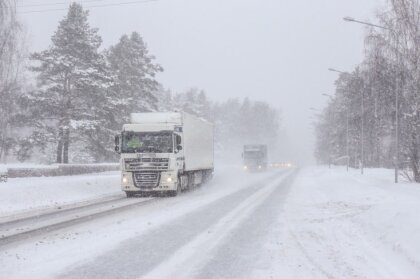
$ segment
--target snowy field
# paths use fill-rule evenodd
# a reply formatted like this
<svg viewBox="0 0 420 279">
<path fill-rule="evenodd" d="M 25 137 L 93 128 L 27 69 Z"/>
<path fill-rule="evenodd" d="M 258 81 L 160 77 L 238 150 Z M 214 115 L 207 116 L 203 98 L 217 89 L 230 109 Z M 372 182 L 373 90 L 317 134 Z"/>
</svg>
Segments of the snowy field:
<svg viewBox="0 0 420 279">
<path fill-rule="evenodd" d="M 104 173 L 70 176 L 46 177 L 9 178 L 7 183 L 0 183 L 0 218 L 17 214 L 21 214 L 35 210 L 55 208 L 78 202 L 88 201 L 95 198 L 101 198 L 109 196 L 122 195 L 119 184 L 120 176 L 120 172 L 108 172 Z"/>
<path fill-rule="evenodd" d="M 416 214 L 420 209 L 420 185 L 405 183 L 394 185 L 391 170 L 367 170 L 364 177 L 353 169 L 348 173 L 342 168 L 309 167 L 299 171 L 285 170 L 274 170 L 263 173 L 243 173 L 239 168 L 226 167 L 217 170 L 214 179 L 203 187 L 174 198 L 138 198 L 134 207 L 104 215 L 93 217 L 89 220 L 33 235 L 18 241 L 7 243 L 0 242 L 0 277 L 15 278 L 394 278 L 420 278 L 420 220 Z M 55 178 L 32 178 L 11 180 L 11 184 L 0 184 L 1 211 L 8 214 L 30 208 L 44 208 L 101 198 L 107 195 L 120 195 L 118 173 L 103 174 Z"/>
</svg>

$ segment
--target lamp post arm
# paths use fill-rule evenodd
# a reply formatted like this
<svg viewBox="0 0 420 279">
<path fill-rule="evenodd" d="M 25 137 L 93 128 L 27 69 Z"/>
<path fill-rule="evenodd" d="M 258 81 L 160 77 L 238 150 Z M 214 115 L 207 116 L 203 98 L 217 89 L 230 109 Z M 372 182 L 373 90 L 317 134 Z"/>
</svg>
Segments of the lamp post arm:
<svg viewBox="0 0 420 279">
<path fill-rule="evenodd" d="M 350 22 L 354 22 L 370 26 L 378 28 L 387 30 L 392 32 L 395 33 L 395 31 L 391 28 L 386 27 L 384 26 L 378 25 L 363 21 L 357 20 L 353 18 L 349 17 L 344 17 L 343 19 L 346 21 Z"/>
</svg>

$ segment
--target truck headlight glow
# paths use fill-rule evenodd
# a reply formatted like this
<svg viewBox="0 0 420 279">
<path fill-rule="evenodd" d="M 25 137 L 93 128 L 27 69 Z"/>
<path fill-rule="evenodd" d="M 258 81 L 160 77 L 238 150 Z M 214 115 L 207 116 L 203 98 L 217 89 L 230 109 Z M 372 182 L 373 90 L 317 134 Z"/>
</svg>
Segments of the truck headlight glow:
<svg viewBox="0 0 420 279">
<path fill-rule="evenodd" d="M 242 167 L 246 170 L 249 168 L 246 166 Z"/>
<path fill-rule="evenodd" d="M 166 181 L 168 182 L 172 182 L 173 181 L 172 177 L 167 177 Z"/>
<path fill-rule="evenodd" d="M 129 183 L 128 182 L 128 179 L 124 174 L 122 178 L 122 183 L 125 184 Z"/>
<path fill-rule="evenodd" d="M 258 169 L 261 169 L 262 167 L 263 166 L 258 166 Z"/>
</svg>

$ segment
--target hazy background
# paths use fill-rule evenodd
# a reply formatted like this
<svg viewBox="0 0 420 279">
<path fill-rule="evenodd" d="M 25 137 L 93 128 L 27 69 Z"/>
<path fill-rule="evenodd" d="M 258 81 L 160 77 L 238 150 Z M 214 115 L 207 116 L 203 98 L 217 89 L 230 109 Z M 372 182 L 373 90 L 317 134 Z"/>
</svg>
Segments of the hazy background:
<svg viewBox="0 0 420 279">
<path fill-rule="evenodd" d="M 312 0 L 297 0 L 291 1 L 271 0 L 161 0 L 140 4 L 95 8 L 90 11 L 90 25 L 98 28 L 103 40 L 103 48 L 116 43 L 123 33 L 140 32 L 158 61 L 166 70 L 157 78 L 166 87 L 176 92 L 195 86 L 205 89 L 213 100 L 247 96 L 255 100 L 264 100 L 281 109 L 283 122 L 288 139 L 284 139 L 292 159 L 302 164 L 312 161 L 314 139 L 310 107 L 322 108 L 328 100 L 322 93 L 333 94 L 333 83 L 337 75 L 326 70 L 330 67 L 349 71 L 363 59 L 363 26 L 343 22 L 342 17 L 349 16 L 374 22 L 375 11 L 382 6 L 383 0 L 354 0 L 350 1 Z M 28 37 L 28 46 L 31 51 L 47 48 L 58 23 L 66 14 L 66 10 L 37 13 L 24 12 L 67 7 L 67 5 L 19 7 L 19 17 L 24 22 Z M 67 2 L 63 0 L 21 0 L 18 5 Z M 113 3 L 130 2 L 111 0 L 85 3 L 84 7 Z"/>
</svg>

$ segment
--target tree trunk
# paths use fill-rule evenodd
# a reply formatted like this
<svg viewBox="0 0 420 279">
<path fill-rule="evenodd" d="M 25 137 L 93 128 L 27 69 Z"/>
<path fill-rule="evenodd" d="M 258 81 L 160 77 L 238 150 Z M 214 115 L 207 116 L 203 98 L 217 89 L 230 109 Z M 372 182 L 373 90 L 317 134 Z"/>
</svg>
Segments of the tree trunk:
<svg viewBox="0 0 420 279">
<path fill-rule="evenodd" d="M 6 162 L 4 162 L 5 160 L 5 150 L 6 146 L 5 141 L 5 136 L 3 133 L 0 138 L 0 161 L 1 159 L 4 164 Z"/>
<path fill-rule="evenodd" d="M 420 183 L 420 176 L 419 163 L 417 159 L 416 158 L 412 158 L 410 164 L 411 162 L 411 167 L 413 174 L 413 180 L 418 183 Z"/>
<path fill-rule="evenodd" d="M 63 147 L 63 128 L 59 128 L 58 140 L 57 151 L 57 156 L 56 163 L 62 163 Z"/>
<path fill-rule="evenodd" d="M 410 160 L 411 160 L 411 167 L 413 174 L 413 180 L 418 183 L 420 183 L 420 179 L 419 158 L 418 151 L 416 150 L 414 150 L 412 156 Z"/>
<path fill-rule="evenodd" d="M 63 151 L 63 163 L 68 164 L 69 162 L 69 158 L 68 154 L 70 142 L 70 129 L 68 127 L 64 130 Z"/>
</svg>

